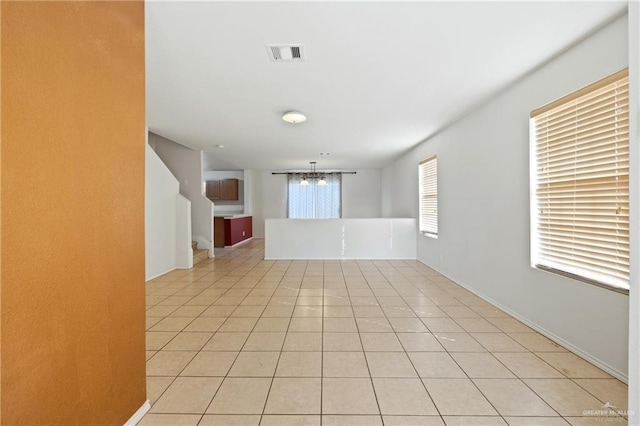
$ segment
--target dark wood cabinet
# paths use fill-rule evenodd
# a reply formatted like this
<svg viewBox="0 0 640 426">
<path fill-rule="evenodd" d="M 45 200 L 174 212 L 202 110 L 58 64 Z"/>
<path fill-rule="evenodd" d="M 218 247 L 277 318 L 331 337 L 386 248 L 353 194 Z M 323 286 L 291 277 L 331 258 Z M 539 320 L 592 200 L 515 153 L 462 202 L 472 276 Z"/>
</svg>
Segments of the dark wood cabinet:
<svg viewBox="0 0 640 426">
<path fill-rule="evenodd" d="M 220 182 L 221 181 L 217 180 L 206 181 L 206 197 L 210 199 L 211 200 L 220 200 Z"/>
<path fill-rule="evenodd" d="M 212 200 L 230 200 L 237 201 L 239 198 L 239 179 L 219 179 L 217 180 L 212 180 L 206 181 L 206 197 Z"/>
<path fill-rule="evenodd" d="M 214 217 L 214 247 L 225 247 L 225 219 L 221 217 Z"/>
<path fill-rule="evenodd" d="M 238 200 L 239 196 L 239 179 L 223 179 L 219 181 L 220 185 L 220 200 Z"/>
</svg>

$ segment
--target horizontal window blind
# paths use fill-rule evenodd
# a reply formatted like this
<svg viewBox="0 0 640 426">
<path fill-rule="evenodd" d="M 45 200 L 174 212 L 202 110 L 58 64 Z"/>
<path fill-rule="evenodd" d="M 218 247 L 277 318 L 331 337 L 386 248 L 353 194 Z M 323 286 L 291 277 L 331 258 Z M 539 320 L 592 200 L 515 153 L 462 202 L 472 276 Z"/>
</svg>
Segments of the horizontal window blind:
<svg viewBox="0 0 640 426">
<path fill-rule="evenodd" d="M 628 71 L 623 70 L 535 111 L 531 115 L 533 136 L 535 143 L 533 152 L 535 177 L 532 181 L 532 189 L 535 194 L 532 233 L 532 263 L 536 266 L 597 283 L 629 289 L 629 150 Z"/>
<path fill-rule="evenodd" d="M 438 235 L 438 211 L 437 176 L 437 157 L 434 156 L 419 163 L 419 186 L 420 208 L 420 232 L 434 235 Z"/>
</svg>

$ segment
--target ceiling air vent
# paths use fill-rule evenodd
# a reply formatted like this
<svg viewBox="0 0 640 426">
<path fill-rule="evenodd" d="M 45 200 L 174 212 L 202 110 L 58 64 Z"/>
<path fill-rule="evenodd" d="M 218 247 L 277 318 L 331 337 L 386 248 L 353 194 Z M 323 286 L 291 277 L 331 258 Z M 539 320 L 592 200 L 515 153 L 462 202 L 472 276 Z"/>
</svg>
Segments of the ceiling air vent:
<svg viewBox="0 0 640 426">
<path fill-rule="evenodd" d="M 303 45 L 295 44 L 297 45 L 266 45 L 266 46 L 270 60 L 274 62 L 289 61 L 304 61 L 304 54 Z"/>
</svg>

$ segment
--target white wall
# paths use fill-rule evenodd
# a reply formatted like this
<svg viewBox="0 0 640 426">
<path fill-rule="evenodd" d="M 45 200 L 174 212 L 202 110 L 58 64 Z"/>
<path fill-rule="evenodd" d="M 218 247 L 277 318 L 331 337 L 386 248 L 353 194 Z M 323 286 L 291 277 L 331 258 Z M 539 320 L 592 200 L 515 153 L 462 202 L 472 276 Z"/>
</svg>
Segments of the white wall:
<svg viewBox="0 0 640 426">
<path fill-rule="evenodd" d="M 236 178 L 234 179 L 244 180 L 244 170 L 232 170 L 230 171 L 204 171 L 203 174 L 204 181 L 215 179 L 231 179 Z"/>
<path fill-rule="evenodd" d="M 175 226 L 176 230 L 176 247 L 175 251 L 176 259 L 176 268 L 189 269 L 193 267 L 192 231 L 191 220 L 191 202 L 185 197 L 178 193 L 176 195 L 176 222 Z"/>
<path fill-rule="evenodd" d="M 213 257 L 213 203 L 205 197 L 202 186 L 203 178 L 202 166 L 203 158 L 202 151 L 191 150 L 168 139 L 150 132 L 149 137 L 149 144 L 179 181 L 181 194 L 191 201 L 192 237 L 198 244 L 198 249 L 209 249 L 209 257 Z"/>
<path fill-rule="evenodd" d="M 251 172 L 252 177 L 251 181 L 253 226 L 253 237 L 264 238 L 264 221 L 268 218 L 286 218 L 287 200 L 287 175 L 274 175 L 269 171 L 255 170 Z M 342 175 L 342 218 L 370 218 L 381 217 L 381 172 L 378 168 L 368 170 L 356 170 L 356 175 Z"/>
<path fill-rule="evenodd" d="M 244 170 L 243 174 L 244 186 L 243 184 L 244 194 L 244 214 L 249 214 L 249 215 L 253 214 L 253 170 Z"/>
<path fill-rule="evenodd" d="M 439 239 L 418 236 L 418 259 L 459 283 L 488 298 L 621 378 L 627 376 L 628 310 L 628 296 L 531 268 L 529 246 L 529 116 L 531 110 L 625 67 L 627 63 L 627 23 L 625 15 L 526 77 L 477 110 L 409 152 L 382 172 L 385 185 L 382 205 L 386 217 L 418 217 L 418 162 L 432 155 L 438 154 L 439 224 Z"/>
<path fill-rule="evenodd" d="M 416 259 L 417 220 L 413 218 L 352 218 L 350 219 L 266 219 L 265 224 L 265 260 L 284 259 L 333 259 L 337 260 L 356 259 Z"/>
<path fill-rule="evenodd" d="M 396 176 L 393 175 L 399 171 L 392 165 L 381 170 L 381 211 L 382 217 L 386 217 L 399 216 L 400 212 L 396 210 L 392 203 L 394 202 L 396 198 L 404 198 L 393 193 L 394 182 L 396 181 Z M 405 217 L 411 217 L 414 213 L 410 208 Z"/>
<path fill-rule="evenodd" d="M 254 170 L 252 174 L 253 202 L 253 237 L 258 238 L 264 238 L 265 234 L 265 219 L 270 218 L 286 218 L 287 186 L 287 175 L 272 175 L 271 171 L 259 170 Z"/>
<path fill-rule="evenodd" d="M 342 175 L 342 218 L 381 218 L 381 170 L 377 169 L 370 169 L 368 170 L 358 170 L 355 175 L 345 174 Z"/>
<path fill-rule="evenodd" d="M 145 270 L 146 281 L 176 268 L 176 199 L 179 189 L 179 185 L 177 180 L 151 148 L 146 144 L 145 173 Z"/>
</svg>

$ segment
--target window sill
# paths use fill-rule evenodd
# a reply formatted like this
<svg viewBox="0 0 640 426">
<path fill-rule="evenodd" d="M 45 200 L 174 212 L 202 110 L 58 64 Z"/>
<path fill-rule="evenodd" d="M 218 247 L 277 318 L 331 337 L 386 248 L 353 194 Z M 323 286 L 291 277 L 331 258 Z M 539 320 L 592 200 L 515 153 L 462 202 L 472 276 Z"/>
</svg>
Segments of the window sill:
<svg viewBox="0 0 640 426">
<path fill-rule="evenodd" d="M 602 288 L 611 291 L 626 295 L 629 295 L 629 289 L 624 288 L 615 286 L 610 284 L 603 283 L 599 281 L 587 278 L 574 274 L 539 264 L 536 264 L 531 266 L 533 268 L 542 271 L 551 273 L 579 281 Z"/>
<path fill-rule="evenodd" d="M 430 233 L 422 231 L 420 232 L 423 236 L 428 237 L 434 239 L 438 239 L 438 234 Z"/>
</svg>

